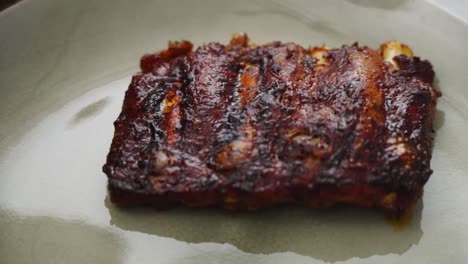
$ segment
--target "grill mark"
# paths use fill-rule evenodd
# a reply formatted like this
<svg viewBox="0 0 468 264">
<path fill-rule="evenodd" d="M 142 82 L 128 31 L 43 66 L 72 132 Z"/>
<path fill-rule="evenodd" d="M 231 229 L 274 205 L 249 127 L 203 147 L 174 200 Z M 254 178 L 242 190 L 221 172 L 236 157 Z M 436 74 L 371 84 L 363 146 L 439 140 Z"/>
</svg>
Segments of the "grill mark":
<svg viewBox="0 0 468 264">
<path fill-rule="evenodd" d="M 387 112 L 386 127 L 387 131 L 386 140 L 386 147 L 384 151 L 384 165 L 382 171 L 379 175 L 374 175 L 369 181 L 374 184 L 391 186 L 391 189 L 397 189 L 402 186 L 411 191 L 418 188 L 417 186 L 425 184 L 432 172 L 429 162 L 431 155 L 431 143 L 432 141 L 430 129 L 432 120 L 428 117 L 433 115 L 433 110 L 437 96 L 433 96 L 433 89 L 428 85 L 423 83 L 415 78 L 409 80 L 405 72 L 401 73 L 387 73 L 385 83 L 385 107 Z M 415 171 L 419 171 L 420 175 L 416 175 Z"/>
<path fill-rule="evenodd" d="M 214 147 L 208 157 L 208 165 L 216 170 L 224 171 L 233 169 L 245 162 L 252 154 L 252 140 L 255 133 L 252 126 L 253 119 L 248 110 L 248 105 L 256 95 L 259 89 L 259 83 L 261 76 L 260 72 L 263 68 L 262 61 L 258 61 L 258 49 L 251 49 L 239 56 L 237 63 L 239 66 L 237 73 L 236 84 L 233 90 L 233 95 L 237 98 L 232 101 L 225 114 L 224 120 L 227 121 L 217 135 Z M 237 172 L 228 173 L 224 180 L 228 183 L 236 180 L 239 173 Z"/>
<path fill-rule="evenodd" d="M 378 81 L 384 79 L 383 68 L 383 63 L 379 54 L 367 48 L 363 48 L 351 54 L 350 59 L 358 79 L 363 87 L 361 99 L 363 98 L 362 109 L 358 117 L 359 123 L 356 128 L 352 145 L 353 149 L 349 153 L 347 168 L 351 173 L 355 173 L 355 177 L 356 181 L 365 183 L 367 175 L 379 174 L 382 161 L 382 153 L 374 150 L 383 149 L 385 144 L 385 122 L 386 112 L 384 103 L 385 99 L 384 91 L 382 83 Z"/>
<path fill-rule="evenodd" d="M 203 159 L 212 145 L 216 134 L 221 129 L 224 122 L 223 116 L 233 99 L 233 88 L 237 71 L 234 58 L 227 52 L 225 47 L 219 44 L 210 44 L 196 50 L 192 57 L 190 73 L 188 77 L 190 83 L 184 90 L 184 100 L 182 107 L 184 114 L 182 127 L 183 139 L 182 143 L 188 154 L 195 155 Z"/>
<path fill-rule="evenodd" d="M 253 121 L 249 124 L 254 132 L 252 140 L 252 148 L 248 167 L 244 166 L 239 170 L 239 179 L 242 183 L 238 188 L 245 189 L 250 189 L 255 188 L 264 191 L 276 184 L 276 178 L 282 176 L 281 170 L 284 165 L 279 162 L 277 147 L 274 143 L 277 141 L 279 128 L 279 120 L 284 119 L 284 113 L 281 107 L 280 101 L 289 80 L 289 76 L 294 69 L 285 67 L 291 58 L 291 52 L 296 46 L 287 45 L 285 46 L 275 43 L 260 48 L 254 60 L 261 61 L 263 66 L 259 70 L 260 74 L 258 80 L 257 90 L 254 97 L 246 103 L 247 118 Z M 268 176 L 271 180 L 263 181 Z M 249 99 L 253 97 L 248 93 Z M 247 187 L 245 183 L 249 183 Z"/>
<path fill-rule="evenodd" d="M 311 144 L 317 143 L 319 138 L 311 136 L 309 131 L 311 126 L 309 118 L 307 117 L 300 120 L 295 118 L 300 116 L 301 106 L 311 105 L 311 100 L 310 93 L 314 89 L 315 81 L 315 68 L 316 64 L 314 60 L 310 55 L 308 50 L 296 45 L 289 45 L 292 50 L 291 58 L 285 61 L 284 65 L 280 66 L 281 69 L 287 69 L 287 71 L 282 70 L 283 74 L 280 74 L 281 82 L 285 84 L 285 89 L 280 98 L 280 104 L 282 111 L 281 123 L 277 127 L 277 137 L 274 141 L 275 152 L 285 170 L 285 177 L 288 171 L 292 171 L 293 176 L 290 180 L 290 184 L 294 185 L 307 184 L 312 183 L 313 179 L 320 167 L 316 155 L 318 150 L 311 149 Z"/>
<path fill-rule="evenodd" d="M 314 180 L 319 184 L 335 184 L 340 181 L 340 178 L 347 178 L 353 175 L 343 175 L 342 165 L 346 162 L 346 156 L 351 148 L 356 135 L 356 129 L 359 122 L 356 116 L 360 113 L 363 102 L 362 101 L 363 86 L 360 84 L 361 80 L 353 78 L 354 68 L 350 59 L 350 54 L 356 51 L 356 46 L 345 46 L 345 49 L 331 50 L 326 56 L 329 63 L 321 67 L 316 84 L 311 94 L 311 104 L 314 106 L 312 111 L 317 111 L 321 114 L 312 114 L 312 119 L 309 125 L 312 129 L 312 133 L 326 139 L 330 145 L 331 150 L 331 154 L 323 163 L 323 167 Z M 330 138 L 328 135 L 334 135 Z"/>
<path fill-rule="evenodd" d="M 132 82 L 126 93 L 121 114 L 114 124 L 116 132 L 111 147 L 111 155 L 109 155 L 107 165 L 111 162 L 120 165 L 114 167 L 104 166 L 104 171 L 112 171 L 123 180 L 130 176 L 137 180 L 130 182 L 120 183 L 136 189 L 146 189 L 148 186 L 146 178 L 135 176 L 140 174 L 141 169 L 146 173 L 148 171 L 149 157 L 154 149 L 158 148 L 164 135 L 164 131 L 160 128 L 160 124 L 163 119 L 159 108 L 161 103 L 165 98 L 168 90 L 176 82 L 178 77 L 175 73 L 176 69 L 183 67 L 184 63 L 180 61 L 174 61 L 171 65 L 164 63 L 155 64 L 154 69 L 159 75 L 154 75 L 150 73 L 143 75 L 137 75 L 132 78 Z"/>
<path fill-rule="evenodd" d="M 147 116 L 142 119 L 146 120 L 148 126 L 151 133 L 151 141 L 145 153 L 149 153 L 157 149 L 166 142 L 171 142 L 173 145 L 177 133 L 175 125 L 180 122 L 180 113 L 181 90 L 186 85 L 187 73 L 187 67 L 188 63 L 186 58 L 176 58 L 169 69 L 166 78 L 161 78 L 160 82 L 152 92 L 147 95 L 146 99 L 141 107 L 142 112 Z M 165 128 L 169 125 L 172 121 L 172 128 L 168 137 L 168 132 Z M 177 118 L 175 119 L 171 121 L 171 118 Z M 170 114 L 174 112 L 172 116 Z M 168 141 L 166 140 L 172 138 Z"/>
<path fill-rule="evenodd" d="M 384 125 L 385 121 L 384 95 L 382 86 L 376 81 L 383 78 L 382 61 L 378 54 L 366 48 L 360 49 L 354 45 L 348 49 L 338 51 L 333 55 L 332 62 L 329 66 L 331 70 L 341 69 L 335 73 L 342 78 L 330 82 L 337 84 L 338 97 L 332 103 L 336 105 L 342 104 L 344 108 L 334 108 L 340 110 L 339 116 L 349 116 L 353 117 L 340 141 L 335 142 L 335 152 L 331 158 L 332 162 L 327 164 L 318 178 L 319 183 L 335 183 L 340 182 L 340 178 L 346 178 L 347 184 L 351 178 L 353 182 L 366 182 L 366 175 L 377 172 L 368 170 L 379 167 L 378 163 L 381 162 L 381 153 L 377 153 L 371 149 L 381 149 L 384 140 L 385 129 Z M 344 94 L 350 95 L 349 89 L 354 90 L 351 99 Z M 350 112 L 350 115 L 345 112 Z"/>
<path fill-rule="evenodd" d="M 273 156 L 269 157 L 273 162 L 271 167 L 273 171 L 277 171 L 278 180 L 282 181 L 286 181 L 286 185 L 295 185 L 303 183 L 308 184 L 312 182 L 315 172 L 320 168 L 314 156 L 314 151 L 306 146 L 312 142 L 316 143 L 317 138 L 309 137 L 310 120 L 306 117 L 301 120 L 294 119 L 294 113 L 300 111 L 302 105 L 310 105 L 310 92 L 315 82 L 314 69 L 315 63 L 307 50 L 295 44 L 285 44 L 280 50 L 275 52 L 274 61 L 271 73 L 271 79 L 273 86 L 277 86 L 277 93 L 275 93 L 275 103 L 273 120 L 279 120 L 282 122 L 275 122 L 275 126 L 269 131 L 268 136 L 272 138 L 272 152 Z M 293 140 L 298 133 L 302 139 L 307 139 L 299 144 Z M 259 185 L 265 187 L 268 183 L 268 178 L 264 177 Z M 301 134 L 306 135 L 303 138 Z"/>
<path fill-rule="evenodd" d="M 181 96 L 178 85 L 174 85 L 171 89 L 167 94 L 165 102 L 162 104 L 163 108 L 162 112 L 164 116 L 164 122 L 161 124 L 165 132 L 164 143 L 162 143 L 168 147 L 175 147 L 176 140 L 179 138 L 176 129 L 180 127 L 181 112 L 180 107 Z"/>
</svg>

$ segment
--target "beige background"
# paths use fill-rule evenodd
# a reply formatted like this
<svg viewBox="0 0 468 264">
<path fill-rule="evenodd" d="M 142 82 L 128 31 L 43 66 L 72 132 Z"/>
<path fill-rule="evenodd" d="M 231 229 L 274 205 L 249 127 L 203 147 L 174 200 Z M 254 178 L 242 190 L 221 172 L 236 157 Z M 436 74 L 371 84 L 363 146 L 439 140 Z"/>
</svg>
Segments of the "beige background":
<svg viewBox="0 0 468 264">
<path fill-rule="evenodd" d="M 0 14 L 0 169 L 0 263 L 330 263 L 467 263 L 468 233 L 468 191 L 468 162 L 466 134 L 468 130 L 468 91 L 467 58 L 468 26 L 428 2 L 411 0 L 379 1 L 358 0 L 338 1 L 308 1 L 304 0 L 256 1 L 93 1 L 25 0 Z M 120 210 L 109 204 L 106 195 L 106 179 L 101 170 L 113 133 L 112 123 L 118 115 L 130 75 L 138 69 L 138 58 L 144 53 L 164 48 L 168 40 L 189 39 L 198 44 L 213 40 L 226 42 L 232 32 L 246 31 L 258 43 L 276 40 L 294 41 L 306 45 L 319 45 L 323 43 L 334 46 L 357 41 L 374 47 L 389 39 L 398 39 L 411 45 L 416 53 L 432 62 L 437 72 L 437 85 L 444 93 L 439 102 L 436 120 L 436 136 L 432 164 L 434 173 L 425 188 L 424 197 L 415 210 L 410 223 L 401 230 L 395 230 L 378 211 L 341 207 L 325 210 L 309 210 L 301 208 L 278 208 L 254 213 L 231 213 L 218 210 L 194 210 L 181 208 L 163 212 L 146 209 Z"/>
</svg>

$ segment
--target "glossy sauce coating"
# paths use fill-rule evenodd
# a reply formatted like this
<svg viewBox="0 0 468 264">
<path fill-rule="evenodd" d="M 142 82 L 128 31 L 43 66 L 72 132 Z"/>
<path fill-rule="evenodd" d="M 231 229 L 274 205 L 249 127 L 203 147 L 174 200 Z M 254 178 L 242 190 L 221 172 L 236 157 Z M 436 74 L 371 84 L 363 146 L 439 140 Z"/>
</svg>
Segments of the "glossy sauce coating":
<svg viewBox="0 0 468 264">
<path fill-rule="evenodd" d="M 440 95 L 431 87 L 434 76 L 431 64 L 416 57 L 396 56 L 391 63 L 385 62 L 382 54 L 385 50 L 378 51 L 355 44 L 336 49 L 324 48 L 304 48 L 296 44 L 275 42 L 259 46 L 249 45 L 246 35 L 235 35 L 229 45 L 210 43 L 193 50 L 192 44 L 186 41 L 170 43 L 168 50 L 144 56 L 141 60 L 142 72 L 135 75 L 127 91 L 121 114 L 115 123 L 115 134 L 104 170 L 108 176 L 111 200 L 116 204 L 124 206 L 148 204 L 164 207 L 178 203 L 193 206 L 217 205 L 229 209 L 255 209 L 282 203 L 299 203 L 313 207 L 324 207 L 339 203 L 381 207 L 389 213 L 398 215 L 406 211 L 422 194 L 423 187 L 432 172 L 430 166 L 432 137 L 431 131 L 436 99 Z"/>
</svg>

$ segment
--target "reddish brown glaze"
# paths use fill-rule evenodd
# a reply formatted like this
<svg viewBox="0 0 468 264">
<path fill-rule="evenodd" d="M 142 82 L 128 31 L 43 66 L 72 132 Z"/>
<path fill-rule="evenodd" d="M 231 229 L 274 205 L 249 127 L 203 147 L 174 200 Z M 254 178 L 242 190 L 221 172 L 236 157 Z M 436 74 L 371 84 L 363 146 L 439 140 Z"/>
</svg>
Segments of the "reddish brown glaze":
<svg viewBox="0 0 468 264">
<path fill-rule="evenodd" d="M 104 170 L 108 177 L 111 201 L 120 206 L 151 204 L 163 207 L 179 203 L 191 206 L 219 205 L 229 209 L 254 209 L 282 203 L 299 203 L 314 207 L 325 207 L 337 203 L 380 207 L 393 214 L 400 214 L 409 208 L 422 194 L 423 187 L 430 175 L 431 143 L 431 129 L 437 95 L 431 86 L 434 76 L 431 64 L 416 57 L 411 58 L 400 56 L 395 59 L 399 70 L 384 62 L 379 52 L 356 44 L 327 51 L 321 65 L 311 55 L 311 51 L 295 44 L 275 42 L 261 46 L 250 46 L 246 36 L 238 35 L 226 46 L 216 43 L 204 45 L 193 51 L 190 41 L 170 43 L 169 49 L 156 54 L 146 55 L 141 59 L 142 72 L 134 76 L 127 92 L 121 113 L 115 124 L 115 134 Z"/>
</svg>

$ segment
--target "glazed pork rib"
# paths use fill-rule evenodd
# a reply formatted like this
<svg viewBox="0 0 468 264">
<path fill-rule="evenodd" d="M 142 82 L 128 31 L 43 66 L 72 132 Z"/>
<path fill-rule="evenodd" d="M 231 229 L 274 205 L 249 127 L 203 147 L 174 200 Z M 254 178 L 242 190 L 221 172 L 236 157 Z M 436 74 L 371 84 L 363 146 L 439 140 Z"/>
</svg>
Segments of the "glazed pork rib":
<svg viewBox="0 0 468 264">
<path fill-rule="evenodd" d="M 126 93 L 121 113 L 115 123 L 115 133 L 104 170 L 108 177 L 108 187 L 111 201 L 118 206 L 153 205 L 163 208 L 176 204 L 198 207 L 215 205 L 230 209 L 243 209 L 252 210 L 277 204 L 297 203 L 312 207 L 327 207 L 336 203 L 382 208 L 390 214 L 400 215 L 409 209 L 421 195 L 425 184 L 432 172 L 430 165 L 432 140 L 431 133 L 438 93 L 432 87 L 434 73 L 429 62 L 413 56 L 410 48 L 397 42 L 386 42 L 377 50 L 355 44 L 334 49 L 326 47 L 305 48 L 295 44 L 275 42 L 264 45 L 250 44 L 246 35 L 234 35 L 229 45 L 210 43 L 193 50 L 193 46 L 189 41 L 170 42 L 167 50 L 143 56 L 141 60 L 141 72 L 134 76 Z"/>
</svg>

